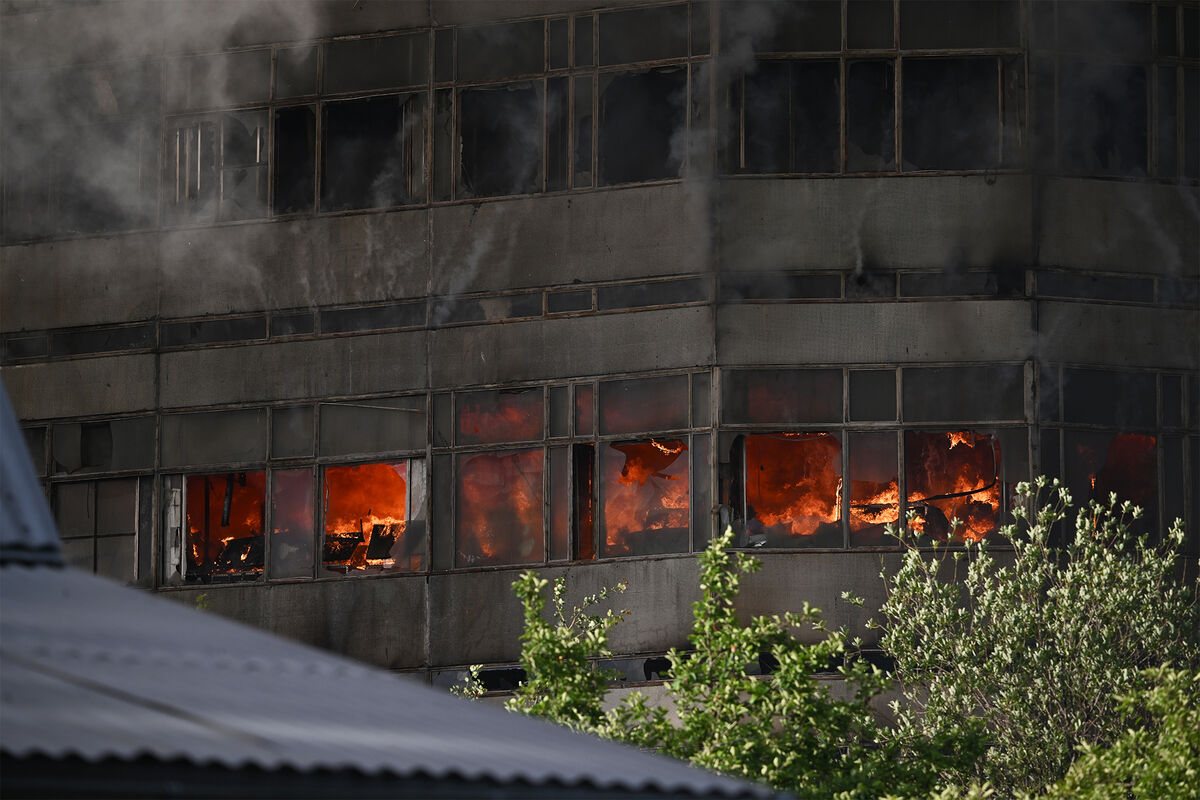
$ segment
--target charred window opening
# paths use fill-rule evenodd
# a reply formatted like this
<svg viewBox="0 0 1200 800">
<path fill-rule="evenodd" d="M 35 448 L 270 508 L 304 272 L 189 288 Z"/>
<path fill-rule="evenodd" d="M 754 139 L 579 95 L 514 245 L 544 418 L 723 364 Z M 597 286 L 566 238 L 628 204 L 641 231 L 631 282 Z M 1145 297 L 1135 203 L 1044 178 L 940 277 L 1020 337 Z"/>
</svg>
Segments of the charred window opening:
<svg viewBox="0 0 1200 800">
<path fill-rule="evenodd" d="M 277 109 L 275 113 L 274 141 L 275 145 L 273 210 L 274 214 L 307 213 L 312 212 L 315 199 L 316 115 L 313 106 L 296 106 Z"/>
<path fill-rule="evenodd" d="M 421 200 L 423 171 L 425 98 L 423 94 L 398 94 L 324 104 L 323 129 L 321 211 L 331 211 L 396 206 Z"/>
<path fill-rule="evenodd" d="M 896 433 L 888 432 L 858 432 L 849 434 L 849 532 L 851 546 L 889 546 L 896 543 L 886 534 L 885 527 L 899 523 L 899 481 Z"/>
<path fill-rule="evenodd" d="M 1000 523 L 1003 491 L 1000 440 L 993 435 L 967 430 L 944 432 L 906 431 L 905 436 L 905 459 L 906 503 L 912 530 L 939 541 L 948 541 L 953 538 L 978 541 L 995 531 Z M 954 519 L 961 523 L 954 527 Z"/>
<path fill-rule="evenodd" d="M 542 562 L 545 558 L 543 483 L 543 449 L 458 454 L 456 459 L 457 481 L 455 528 L 455 566 L 461 567 Z"/>
<path fill-rule="evenodd" d="M 745 522 L 746 544 L 753 547 L 843 547 L 841 442 L 837 434 L 797 432 L 790 433 L 750 434 L 744 437 L 745 491 Z"/>
<path fill-rule="evenodd" d="M 542 147 L 540 91 L 532 84 L 513 84 L 495 88 L 480 88 L 465 90 L 460 94 L 461 170 L 462 192 L 469 197 L 486 197 L 530 193 L 539 191 Z"/>
<path fill-rule="evenodd" d="M 233 112 L 171 122 L 167 128 L 165 165 L 165 213 L 168 221 L 200 221 L 217 219 L 246 219 L 265 216 L 267 195 L 267 119 L 265 110 Z"/>
<path fill-rule="evenodd" d="M 978 169 L 998 166 L 1000 156 L 998 107 L 996 102 L 998 71 L 997 58 L 947 58 L 943 59 L 904 59 L 903 65 L 903 154 L 906 169 Z"/>
<path fill-rule="evenodd" d="M 601 185 L 680 177 L 686 147 L 686 121 L 687 71 L 682 66 L 644 71 L 601 75 L 599 83 L 598 169 Z"/>
<path fill-rule="evenodd" d="M 1079 507 L 1093 500 L 1106 504 L 1111 494 L 1116 494 L 1119 503 L 1128 501 L 1144 509 L 1144 517 L 1133 525 L 1139 532 L 1158 531 L 1157 438 L 1143 433 L 1111 433 L 1067 431 L 1065 435 L 1065 467 L 1067 484 Z"/>
<path fill-rule="evenodd" d="M 266 472 L 261 470 L 187 476 L 184 483 L 184 505 L 186 517 L 186 533 L 182 563 L 182 581 L 189 583 L 224 583 L 259 580 L 263 575 L 266 483 Z"/>
<path fill-rule="evenodd" d="M 760 61 L 743 82 L 741 146 L 738 150 L 735 168 L 753 173 L 830 173 L 840 171 L 839 121 L 840 67 L 837 61 Z"/>
<path fill-rule="evenodd" d="M 606 557 L 683 552 L 690 550 L 689 458 L 687 443 L 681 439 L 653 439 L 608 443 L 600 448 L 600 498 L 601 517 L 600 557 Z"/>
<path fill-rule="evenodd" d="M 402 572 L 419 571 L 424 568 L 425 539 L 423 525 L 413 525 L 414 507 L 419 509 L 424 497 L 414 497 L 413 460 L 380 463 L 325 467 L 323 488 L 324 532 L 321 560 L 324 572 L 338 574 L 358 574 L 393 571 Z"/>
<path fill-rule="evenodd" d="M 1146 68 L 1141 66 L 1109 65 L 1065 62 L 1060 66 L 1058 111 L 1060 164 L 1065 171 L 1089 174 L 1108 174 L 1140 176 L 1147 174 L 1147 112 L 1148 102 Z"/>
<path fill-rule="evenodd" d="M 846 115 L 846 169 L 850 172 L 866 172 L 889 171 L 895 167 L 894 66 L 892 60 L 864 60 L 847 62 Z"/>
</svg>

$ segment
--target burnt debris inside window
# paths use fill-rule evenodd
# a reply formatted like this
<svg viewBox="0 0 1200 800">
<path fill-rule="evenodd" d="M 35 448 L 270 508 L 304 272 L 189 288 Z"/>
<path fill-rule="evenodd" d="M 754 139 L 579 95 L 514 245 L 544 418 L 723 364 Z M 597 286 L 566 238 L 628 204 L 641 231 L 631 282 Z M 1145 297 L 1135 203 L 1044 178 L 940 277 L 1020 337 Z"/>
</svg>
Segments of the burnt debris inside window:
<svg viewBox="0 0 1200 800">
<path fill-rule="evenodd" d="M 411 460 L 393 462 L 325 467 L 323 488 L 324 532 L 321 560 L 325 573 L 344 574 L 395 571 L 418 571 L 424 568 L 424 526 L 412 526 Z"/>
<path fill-rule="evenodd" d="M 189 583 L 224 583 L 260 579 L 263 573 L 266 473 L 262 471 L 239 471 L 227 473 L 189 476 L 185 480 L 186 536 L 184 552 L 183 579 Z"/>
<path fill-rule="evenodd" d="M 690 551 L 689 461 L 687 444 L 683 439 L 652 438 L 644 440 L 608 443 L 600 448 L 599 480 L 601 517 L 600 557 L 683 552 Z"/>
<path fill-rule="evenodd" d="M 539 190 L 542 147 L 541 118 L 541 99 L 539 90 L 533 84 L 512 84 L 504 86 L 463 90 L 460 95 L 461 169 L 462 192 L 469 197 L 484 197 L 531 193 Z"/>
<path fill-rule="evenodd" d="M 742 126 L 737 168 L 754 173 L 817 173 L 838 171 L 840 162 L 839 129 L 839 96 L 840 68 L 837 61 L 759 61 L 755 70 L 745 77 L 742 104 Z"/>
<path fill-rule="evenodd" d="M 321 200 L 321 210 L 328 211 L 395 206 L 417 201 L 421 190 L 424 131 L 424 94 L 401 94 L 330 103 L 324 105 Z"/>
<path fill-rule="evenodd" d="M 602 75 L 599 82 L 599 105 L 598 152 L 600 185 L 679 177 L 686 145 L 686 107 L 687 73 L 684 67 L 660 69 Z"/>
<path fill-rule="evenodd" d="M 889 171 L 894 168 L 895 148 L 894 91 L 894 66 L 891 60 L 865 60 L 847 62 L 846 113 L 846 170 L 852 172 L 866 172 Z"/>
<path fill-rule="evenodd" d="M 906 169 L 980 169 L 997 167 L 999 160 L 999 124 L 996 101 L 998 72 L 996 58 L 921 58 L 903 60 L 903 154 Z"/>
<path fill-rule="evenodd" d="M 1001 447 L 999 439 L 992 435 L 969 430 L 943 432 L 906 431 L 905 436 L 905 470 L 907 510 L 910 516 L 910 529 L 922 535 L 940 541 L 955 539 L 982 540 L 998 527 L 1002 505 Z"/>
</svg>

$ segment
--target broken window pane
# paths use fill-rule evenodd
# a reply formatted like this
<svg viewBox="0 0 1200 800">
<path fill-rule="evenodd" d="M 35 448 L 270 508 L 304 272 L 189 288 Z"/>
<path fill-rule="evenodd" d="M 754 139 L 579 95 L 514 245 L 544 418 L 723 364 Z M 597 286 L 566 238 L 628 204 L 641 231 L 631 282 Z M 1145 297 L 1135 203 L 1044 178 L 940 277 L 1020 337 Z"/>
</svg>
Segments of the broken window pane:
<svg viewBox="0 0 1200 800">
<path fill-rule="evenodd" d="M 316 149 L 315 130 L 316 116 L 313 106 L 297 106 L 277 109 L 275 113 L 275 161 L 273 210 L 275 214 L 310 213 L 313 209 L 315 198 L 315 155 Z"/>
<path fill-rule="evenodd" d="M 543 501 L 543 450 L 531 450 L 494 452 L 457 455 L 456 550 L 455 565 L 459 567 L 542 562 L 545 556 Z"/>
<path fill-rule="evenodd" d="M 894 67 L 892 61 L 874 60 L 870 61 L 852 61 L 847 63 L 846 112 L 846 134 L 847 140 L 846 167 L 849 172 L 868 172 L 890 170 L 894 167 L 895 140 L 894 97 Z"/>
<path fill-rule="evenodd" d="M 1067 171 L 1089 174 L 1145 175 L 1147 171 L 1147 81 L 1145 67 L 1064 62 L 1060 66 L 1060 77 L 1058 115 L 1061 166 Z"/>
<path fill-rule="evenodd" d="M 428 34 L 420 33 L 353 40 L 336 41 L 325 45 L 324 80 L 323 88 L 326 93 L 335 93 L 407 87 L 426 83 L 428 74 Z"/>
<path fill-rule="evenodd" d="M 599 66 L 609 66 L 655 60 L 688 57 L 688 7 L 683 4 L 670 6 L 605 13 L 599 16 Z"/>
<path fill-rule="evenodd" d="M 746 435 L 745 440 L 745 525 L 748 545 L 754 547 L 843 547 L 841 516 L 841 444 L 838 435 L 826 433 L 774 433 Z"/>
<path fill-rule="evenodd" d="M 410 526 L 411 513 L 410 468 L 414 462 L 403 460 L 395 462 L 325 467 L 323 488 L 324 532 L 321 561 L 325 573 L 341 574 L 395 571 L 420 571 L 424 565 L 424 529 Z"/>
<path fill-rule="evenodd" d="M 746 77 L 744 105 L 745 169 L 754 173 L 837 172 L 840 159 L 839 130 L 839 91 L 840 67 L 836 61 L 800 61 L 796 62 L 759 62 L 756 70 Z"/>
<path fill-rule="evenodd" d="M 263 573 L 266 472 L 262 471 L 244 471 L 219 474 L 187 476 L 185 491 L 187 533 L 185 547 L 183 577 L 187 583 L 224 583 L 260 579 Z"/>
<path fill-rule="evenodd" d="M 468 197 L 485 197 L 538 192 L 541 181 L 540 173 L 542 153 L 541 116 L 541 101 L 539 89 L 533 84 L 512 84 L 498 87 L 463 90 L 460 95 L 461 167 L 462 190 Z"/>
<path fill-rule="evenodd" d="M 952 533 L 951 521 L 957 519 L 962 523 L 953 532 L 954 538 L 979 541 L 997 529 L 1001 507 L 1001 451 L 999 439 L 992 435 L 968 430 L 943 432 L 906 431 L 905 438 L 906 503 L 909 515 L 915 515 L 909 526 L 914 530 L 939 541 L 949 541 Z"/>
<path fill-rule="evenodd" d="M 999 160 L 999 122 L 997 104 L 997 59 L 989 57 L 979 58 L 929 59 L 904 59 L 903 66 L 903 152 L 905 169 L 985 169 L 997 167 Z"/>
<path fill-rule="evenodd" d="M 656 378 L 602 382 L 599 389 L 600 411 L 600 431 L 602 435 L 620 434 L 688 428 L 688 375 L 676 375 Z"/>
<path fill-rule="evenodd" d="M 1111 493 L 1116 493 L 1119 503 L 1129 501 L 1143 509 L 1146 514 L 1132 527 L 1139 532 L 1158 531 L 1157 441 L 1155 436 L 1137 433 L 1113 433 L 1066 431 L 1064 435 L 1064 456 L 1067 485 L 1078 508 L 1093 500 L 1107 504 Z"/>
<path fill-rule="evenodd" d="M 265 216 L 267 195 L 267 142 L 268 124 L 265 110 L 224 115 L 222 119 L 222 171 L 220 219 L 247 219 Z"/>
<path fill-rule="evenodd" d="M 842 422 L 842 373 L 839 369 L 813 370 L 733 370 L 728 372 L 724 385 L 725 420 L 732 423 L 783 423 Z"/>
<path fill-rule="evenodd" d="M 849 434 L 849 480 L 850 486 L 849 513 L 851 546 L 886 546 L 896 544 L 896 540 L 886 535 L 884 528 L 889 524 L 896 524 L 899 519 L 899 489 L 896 433 L 890 432 L 865 432 Z"/>
<path fill-rule="evenodd" d="M 539 20 L 460 28 L 457 33 L 458 39 L 457 57 L 458 72 L 457 77 L 460 82 L 469 82 L 509 78 L 543 72 L 544 22 Z"/>
<path fill-rule="evenodd" d="M 314 516 L 314 477 L 311 469 L 275 470 L 272 475 L 271 509 L 272 517 L 272 534 L 270 544 L 270 557 L 269 578 L 311 577 L 313 569 Z"/>
<path fill-rule="evenodd" d="M 684 67 L 602 75 L 600 79 L 599 128 L 598 136 L 600 185 L 679 177 L 686 148 L 686 101 L 687 73 Z"/>
<path fill-rule="evenodd" d="M 460 394 L 457 399 L 457 444 L 474 444 L 537 440 L 542 438 L 544 427 L 544 407 L 543 392 L 539 387 L 533 389 L 486 391 Z"/>
<path fill-rule="evenodd" d="M 424 149 L 424 94 L 390 95 L 326 104 L 324 108 L 322 166 L 321 210 L 327 211 L 394 206 L 416 201 L 422 193 L 422 161 Z"/>
<path fill-rule="evenodd" d="M 641 441 L 608 443 L 600 448 L 601 557 L 683 552 L 690 551 L 689 460 L 685 441 L 678 439 L 651 439 Z"/>
</svg>

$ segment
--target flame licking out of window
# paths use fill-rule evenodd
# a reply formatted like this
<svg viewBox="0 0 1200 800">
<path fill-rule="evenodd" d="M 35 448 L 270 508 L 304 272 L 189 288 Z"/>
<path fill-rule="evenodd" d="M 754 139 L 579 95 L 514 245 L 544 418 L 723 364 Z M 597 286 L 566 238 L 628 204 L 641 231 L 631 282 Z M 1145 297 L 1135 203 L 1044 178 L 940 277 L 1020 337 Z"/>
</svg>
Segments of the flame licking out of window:
<svg viewBox="0 0 1200 800">
<path fill-rule="evenodd" d="M 337 573 L 395 570 L 400 571 L 420 570 L 423 565 L 422 544 L 405 535 L 408 528 L 407 494 L 408 462 L 399 462 L 327 467 L 325 471 L 324 492 L 325 518 L 322 562 L 324 569 Z"/>
<path fill-rule="evenodd" d="M 254 579 L 262 575 L 264 559 L 263 535 L 264 527 L 266 474 L 263 470 L 222 474 L 188 476 L 186 485 L 187 543 L 187 581 L 197 581 Z"/>
<path fill-rule="evenodd" d="M 614 442 L 602 447 L 600 456 L 601 526 L 601 557 L 679 552 L 689 550 L 689 462 L 686 443 L 679 439 L 650 439 L 630 442 Z"/>
</svg>

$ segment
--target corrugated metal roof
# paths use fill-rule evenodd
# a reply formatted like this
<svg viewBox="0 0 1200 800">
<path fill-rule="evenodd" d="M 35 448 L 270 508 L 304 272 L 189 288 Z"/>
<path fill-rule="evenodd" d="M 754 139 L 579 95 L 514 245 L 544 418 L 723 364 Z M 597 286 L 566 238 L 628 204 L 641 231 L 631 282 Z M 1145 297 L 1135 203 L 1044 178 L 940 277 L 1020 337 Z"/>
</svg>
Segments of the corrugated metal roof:
<svg viewBox="0 0 1200 800">
<path fill-rule="evenodd" d="M 710 797 L 766 797 L 769 790 L 536 720 L 456 698 L 395 675 L 253 630 L 228 620 L 72 570 L 9 566 L 0 571 L 0 674 L 3 698 L 0 749 L 9 756 L 132 760 L 142 756 L 237 768 L 350 770 L 366 774 L 420 775 L 506 783 L 588 785 L 601 788 Z"/>
</svg>

